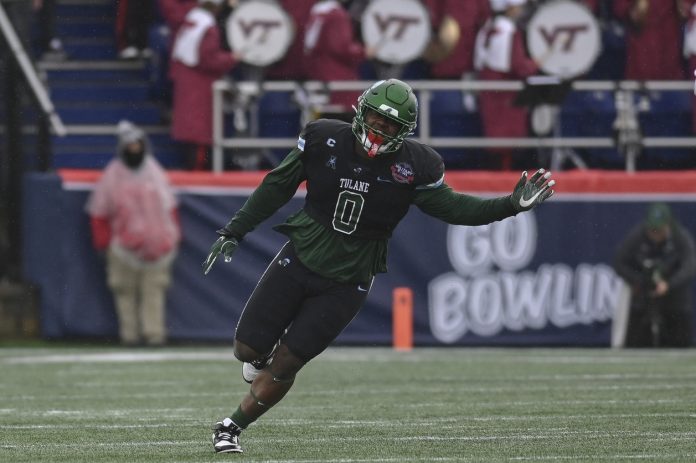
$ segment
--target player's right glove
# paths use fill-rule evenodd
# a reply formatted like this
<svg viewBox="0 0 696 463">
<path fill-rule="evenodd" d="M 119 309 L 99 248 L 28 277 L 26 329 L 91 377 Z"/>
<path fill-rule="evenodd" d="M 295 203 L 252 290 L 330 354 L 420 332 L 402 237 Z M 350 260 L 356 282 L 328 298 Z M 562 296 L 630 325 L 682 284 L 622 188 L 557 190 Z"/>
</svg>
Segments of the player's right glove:
<svg viewBox="0 0 696 463">
<path fill-rule="evenodd" d="M 527 179 L 527 171 L 524 171 L 510 198 L 513 206 L 516 212 L 521 212 L 530 210 L 554 194 L 554 190 L 552 188 L 555 184 L 555 180 L 549 180 L 551 176 L 551 172 L 547 172 L 543 169 L 539 169 L 530 179 Z"/>
<path fill-rule="evenodd" d="M 231 236 L 224 234 L 225 228 L 216 232 L 222 235 L 213 243 L 206 259 L 203 263 L 204 275 L 207 275 L 218 257 L 222 252 L 225 262 L 231 261 L 232 255 L 237 248 L 239 243 L 237 239 Z"/>
</svg>

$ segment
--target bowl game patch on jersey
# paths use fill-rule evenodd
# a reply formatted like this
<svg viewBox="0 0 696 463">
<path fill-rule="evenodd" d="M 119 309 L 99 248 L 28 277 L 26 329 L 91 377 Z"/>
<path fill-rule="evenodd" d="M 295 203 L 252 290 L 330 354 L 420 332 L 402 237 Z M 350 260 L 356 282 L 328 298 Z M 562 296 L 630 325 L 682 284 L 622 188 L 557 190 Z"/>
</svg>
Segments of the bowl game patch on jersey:
<svg viewBox="0 0 696 463">
<path fill-rule="evenodd" d="M 404 184 L 409 184 L 413 183 L 415 177 L 415 173 L 413 169 L 410 164 L 404 162 L 400 162 L 395 164 L 390 167 L 392 176 L 396 182 Z"/>
</svg>

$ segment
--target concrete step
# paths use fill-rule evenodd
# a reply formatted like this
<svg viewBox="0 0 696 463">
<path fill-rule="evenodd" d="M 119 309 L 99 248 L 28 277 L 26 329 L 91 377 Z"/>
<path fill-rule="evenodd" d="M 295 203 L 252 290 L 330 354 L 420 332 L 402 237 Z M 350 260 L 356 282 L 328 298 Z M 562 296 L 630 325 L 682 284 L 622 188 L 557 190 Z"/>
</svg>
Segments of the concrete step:
<svg viewBox="0 0 696 463">
<path fill-rule="evenodd" d="M 114 157 L 114 152 L 82 150 L 78 151 L 67 152 L 55 151 L 53 155 L 53 167 L 56 169 L 66 168 L 79 169 L 103 169 Z M 171 169 L 183 169 L 185 166 L 185 161 L 177 149 L 175 149 L 153 151 L 156 158 L 164 168 Z"/>
<path fill-rule="evenodd" d="M 78 81 L 100 81 L 113 83 L 123 81 L 145 81 L 147 78 L 147 71 L 144 61 L 121 61 L 113 59 L 105 60 L 56 61 L 40 61 L 36 66 L 42 71 L 46 73 L 50 84 L 59 83 L 70 83 Z"/>
<path fill-rule="evenodd" d="M 56 36 L 64 40 L 72 38 L 83 38 L 87 37 L 100 38 L 109 38 L 113 39 L 115 33 L 114 29 L 113 18 L 107 17 L 98 17 L 64 18 L 57 22 L 56 26 Z"/>
<path fill-rule="evenodd" d="M 102 169 L 114 157 L 117 144 L 116 125 L 107 124 L 101 125 L 87 124 L 89 125 L 67 125 L 69 135 L 62 137 L 52 136 L 54 168 L 83 168 Z M 140 127 L 145 131 L 152 145 L 153 152 L 155 156 L 166 169 L 181 169 L 185 167 L 185 162 L 176 143 L 172 141 L 169 134 L 170 130 L 167 125 L 141 125 Z"/>
<path fill-rule="evenodd" d="M 139 125 L 158 125 L 161 121 L 161 113 L 160 109 L 156 104 L 148 102 L 130 102 L 118 103 L 112 102 L 101 104 L 96 108 L 94 104 L 86 103 L 64 103 L 57 100 L 56 105 L 57 111 L 65 124 L 114 124 L 123 119 L 127 119 Z"/>
<path fill-rule="evenodd" d="M 146 82 L 134 80 L 107 82 L 109 81 L 88 81 L 67 82 L 64 81 L 50 84 L 50 93 L 51 97 L 55 103 L 62 102 L 92 102 L 96 104 L 105 103 L 136 101 L 146 101 L 149 97 L 150 91 L 149 86 Z"/>
<path fill-rule="evenodd" d="M 92 18 L 96 17 L 103 18 L 110 18 L 112 22 L 115 22 L 116 12 L 116 2 L 108 0 L 63 0 L 56 3 L 56 23 L 59 23 L 66 19 L 85 18 Z"/>
<path fill-rule="evenodd" d="M 88 146 L 93 149 L 106 150 L 113 150 L 117 143 L 117 137 L 115 133 L 115 126 L 103 126 L 106 127 L 114 127 L 113 131 L 109 130 L 102 134 L 80 134 L 74 132 L 74 126 L 67 126 L 69 135 L 62 137 L 53 136 L 53 145 L 56 150 L 62 150 L 67 151 L 76 147 L 83 146 Z M 163 146 L 167 146 L 173 144 L 169 132 L 169 128 L 162 125 L 160 130 L 158 127 L 158 133 L 153 133 L 145 127 L 141 127 L 146 133 L 154 147 Z"/>
<path fill-rule="evenodd" d="M 84 38 L 67 38 L 63 41 L 63 45 L 66 52 L 71 60 L 111 60 L 115 59 L 117 55 L 114 37 L 98 37 L 92 38 L 88 37 Z"/>
</svg>

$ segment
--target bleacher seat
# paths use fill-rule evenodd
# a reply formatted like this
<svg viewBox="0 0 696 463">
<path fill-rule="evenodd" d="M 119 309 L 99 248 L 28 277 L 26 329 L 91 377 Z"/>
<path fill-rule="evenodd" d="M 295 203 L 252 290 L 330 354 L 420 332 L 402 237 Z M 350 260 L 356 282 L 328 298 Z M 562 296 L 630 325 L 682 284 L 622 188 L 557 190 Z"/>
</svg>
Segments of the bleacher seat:
<svg viewBox="0 0 696 463">
<path fill-rule="evenodd" d="M 430 103 L 431 118 L 430 119 L 431 133 L 432 137 L 479 137 L 482 133 L 480 118 L 477 112 L 471 112 L 463 105 L 463 92 L 456 90 L 432 91 L 432 97 Z M 442 155 L 447 168 L 455 169 L 474 168 L 479 166 L 481 158 L 485 154 L 482 150 L 458 148 L 442 148 L 437 151 Z"/>
<path fill-rule="evenodd" d="M 149 87 L 146 81 L 121 81 L 116 85 L 110 81 L 97 81 L 89 82 L 89 85 L 85 85 L 85 79 L 83 78 L 78 81 L 70 81 L 54 82 L 51 86 L 51 96 L 54 103 L 69 102 L 73 101 L 88 102 L 96 105 L 106 102 L 116 102 L 143 101 L 149 97 Z"/>
<path fill-rule="evenodd" d="M 65 137 L 54 139 L 53 148 L 54 164 L 62 168 L 102 169 L 115 156 L 117 139 L 115 135 L 69 135 Z M 152 146 L 153 153 L 158 160 L 165 168 L 178 169 L 185 164 L 182 154 L 167 132 L 161 132 L 161 128 L 159 132 L 147 134 Z"/>
<path fill-rule="evenodd" d="M 259 135 L 263 137 L 279 138 L 288 137 L 294 137 L 299 133 L 300 127 L 300 109 L 294 101 L 292 92 L 267 92 L 259 99 Z"/>
<path fill-rule="evenodd" d="M 160 114 L 159 107 L 153 103 L 108 103 L 100 105 L 98 110 L 94 110 L 95 106 L 92 104 L 81 102 L 75 103 L 60 103 L 56 105 L 58 111 L 64 123 L 76 125 L 101 124 L 102 125 L 113 124 L 123 119 L 127 119 L 139 125 L 152 124 L 157 124 L 160 120 Z"/>
<path fill-rule="evenodd" d="M 683 92 L 669 91 L 653 91 L 641 96 L 649 102 L 649 111 L 640 113 L 640 121 L 644 136 L 651 137 L 681 137 L 690 135 L 692 131 L 692 108 L 693 102 L 689 95 Z M 695 163 L 692 161 L 695 153 L 693 149 L 668 148 L 660 148 L 658 149 L 646 149 L 642 154 L 641 164 L 644 168 L 663 169 L 669 166 L 679 167 Z M 642 98 L 638 94 L 636 98 Z"/>
<path fill-rule="evenodd" d="M 561 108 L 561 135 L 567 137 L 613 137 L 613 124 L 616 117 L 616 111 L 613 92 L 607 91 L 573 91 L 567 96 Z M 590 167 L 620 169 L 625 167 L 625 159 L 616 149 L 585 148 L 576 150 Z"/>
<path fill-rule="evenodd" d="M 300 109 L 294 100 L 292 92 L 267 92 L 260 97 L 259 104 L 259 136 L 271 138 L 296 138 L 301 129 L 300 125 L 301 115 Z M 292 146 L 282 149 L 276 149 L 268 150 L 272 159 L 274 164 L 279 163 L 288 153 Z"/>
</svg>

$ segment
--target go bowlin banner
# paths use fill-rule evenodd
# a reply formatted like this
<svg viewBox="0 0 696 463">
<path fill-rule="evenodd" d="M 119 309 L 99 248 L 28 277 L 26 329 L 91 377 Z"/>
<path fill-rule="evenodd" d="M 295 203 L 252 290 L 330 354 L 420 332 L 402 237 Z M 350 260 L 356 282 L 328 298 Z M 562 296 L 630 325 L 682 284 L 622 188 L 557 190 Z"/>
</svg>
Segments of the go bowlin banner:
<svg viewBox="0 0 696 463">
<path fill-rule="evenodd" d="M 493 346 L 534 345 L 609 346 L 614 312 L 622 300 L 623 284 L 611 268 L 616 247 L 631 227 L 642 220 L 647 202 L 657 200 L 669 202 L 677 218 L 692 232 L 696 230 L 696 173 L 639 173 L 574 171 L 555 174 L 558 184 L 554 198 L 533 211 L 486 226 L 475 227 L 449 226 L 413 208 L 397 229 L 389 245 L 389 273 L 378 275 L 363 310 L 337 340 L 344 345 L 389 345 L 392 340 L 392 294 L 395 287 L 407 287 L 413 290 L 414 345 L 480 345 Z M 304 204 L 303 190 L 269 220 L 245 238 L 231 263 L 218 262 L 208 276 L 203 276 L 201 264 L 216 236 L 214 232 L 232 216 L 262 179 L 261 173 L 231 173 L 221 174 L 169 172 L 178 193 L 184 238 L 174 268 L 173 283 L 168 293 L 167 322 L 170 340 L 229 341 L 247 299 L 266 266 L 286 238 L 270 229 Z M 83 208 L 98 171 L 64 171 L 57 174 L 28 174 L 24 182 L 23 257 L 25 278 L 40 287 L 42 334 L 49 338 L 117 336 L 117 322 L 110 294 L 105 284 L 104 263 L 92 249 L 88 218 Z M 446 181 L 458 191 L 485 197 L 508 195 L 518 178 L 517 173 L 447 172 Z"/>
</svg>

